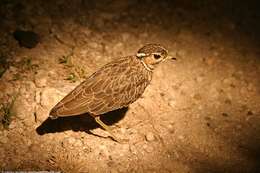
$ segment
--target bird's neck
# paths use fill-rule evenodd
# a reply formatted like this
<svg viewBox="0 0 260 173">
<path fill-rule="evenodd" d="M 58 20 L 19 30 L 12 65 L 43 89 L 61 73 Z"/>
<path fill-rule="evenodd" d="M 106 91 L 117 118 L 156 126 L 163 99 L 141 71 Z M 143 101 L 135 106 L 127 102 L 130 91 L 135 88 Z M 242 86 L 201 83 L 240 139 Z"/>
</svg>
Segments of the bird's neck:
<svg viewBox="0 0 260 173">
<path fill-rule="evenodd" d="M 146 68 L 145 69 L 151 72 L 153 71 L 154 67 L 152 65 L 148 65 L 145 61 L 141 59 L 141 61 L 142 65 Z"/>
</svg>

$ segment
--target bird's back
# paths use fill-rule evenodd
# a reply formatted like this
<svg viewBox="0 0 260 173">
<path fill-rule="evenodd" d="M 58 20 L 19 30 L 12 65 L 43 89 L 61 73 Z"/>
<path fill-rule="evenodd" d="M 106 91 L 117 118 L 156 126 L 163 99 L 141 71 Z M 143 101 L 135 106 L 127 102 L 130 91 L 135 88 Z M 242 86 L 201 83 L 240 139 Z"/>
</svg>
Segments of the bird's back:
<svg viewBox="0 0 260 173">
<path fill-rule="evenodd" d="M 76 115 L 87 113 L 98 115 L 114 110 L 127 106 L 131 103 L 138 99 L 142 94 L 149 83 L 151 79 L 152 72 L 146 70 L 140 60 L 135 57 L 137 56 L 129 56 L 114 61 L 104 66 L 96 72 L 89 77 L 66 96 L 51 110 L 50 115 L 52 118 L 58 117 Z"/>
</svg>

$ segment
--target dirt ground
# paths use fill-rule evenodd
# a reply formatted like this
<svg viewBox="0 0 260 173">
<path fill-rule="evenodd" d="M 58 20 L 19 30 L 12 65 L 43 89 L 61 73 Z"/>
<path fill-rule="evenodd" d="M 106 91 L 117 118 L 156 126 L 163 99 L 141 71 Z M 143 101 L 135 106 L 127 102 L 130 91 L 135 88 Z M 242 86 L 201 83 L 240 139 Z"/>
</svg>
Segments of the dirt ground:
<svg viewBox="0 0 260 173">
<path fill-rule="evenodd" d="M 110 0 L 97 1 L 85 0 L 59 0 L 55 1 L 15 0 L 3 0 L 0 4 L 0 75 L 0 101 L 1 105 L 0 146 L 0 170 L 35 170 L 54 170 L 68 173 L 107 172 L 111 173 L 130 172 L 156 172 L 193 173 L 216 172 L 243 172 L 247 173 L 260 172 L 260 120 L 260 52 L 259 45 L 260 18 L 258 4 L 253 2 L 245 3 L 234 1 L 164 1 Z M 98 126 L 92 118 L 83 115 L 52 120 L 48 119 L 50 109 L 77 85 L 101 66 L 119 57 L 135 54 L 138 49 L 146 43 L 159 43 L 165 46 L 178 61 L 166 61 L 155 70 L 151 84 L 140 99 L 126 108 L 102 116 L 103 120 L 112 127 L 115 135 L 122 139 L 129 139 L 127 143 L 122 144 L 112 141 L 107 133 Z M 35 32 L 37 37 L 25 41 L 33 48 L 26 48 L 13 34 L 17 29 Z"/>
</svg>

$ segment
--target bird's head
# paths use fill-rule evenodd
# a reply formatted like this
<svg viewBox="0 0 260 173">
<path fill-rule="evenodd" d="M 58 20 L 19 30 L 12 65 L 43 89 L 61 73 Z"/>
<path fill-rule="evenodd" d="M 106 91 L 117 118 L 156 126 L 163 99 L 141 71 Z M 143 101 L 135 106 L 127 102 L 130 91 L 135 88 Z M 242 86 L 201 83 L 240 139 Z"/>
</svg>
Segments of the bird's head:
<svg viewBox="0 0 260 173">
<path fill-rule="evenodd" d="M 159 64 L 159 63 L 164 61 L 167 59 L 175 59 L 169 56 L 168 55 L 168 50 L 164 48 L 164 47 L 159 44 L 148 44 L 139 49 L 136 55 L 142 62 L 145 67 L 149 70 L 153 70 L 155 66 Z"/>
</svg>

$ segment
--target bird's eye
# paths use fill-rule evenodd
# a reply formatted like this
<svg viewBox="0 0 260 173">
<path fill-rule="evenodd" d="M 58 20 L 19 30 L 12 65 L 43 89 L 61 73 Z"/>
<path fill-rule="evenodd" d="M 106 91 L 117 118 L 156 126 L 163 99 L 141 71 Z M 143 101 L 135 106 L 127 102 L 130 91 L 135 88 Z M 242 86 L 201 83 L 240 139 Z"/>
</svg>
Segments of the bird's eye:
<svg viewBox="0 0 260 173">
<path fill-rule="evenodd" d="M 161 58 L 161 56 L 157 54 L 154 54 L 154 58 L 157 59 Z"/>
</svg>

